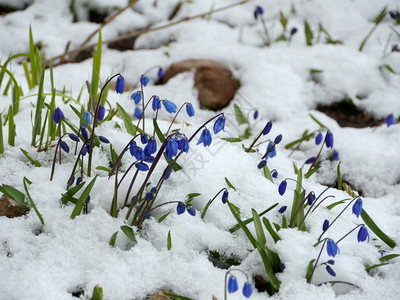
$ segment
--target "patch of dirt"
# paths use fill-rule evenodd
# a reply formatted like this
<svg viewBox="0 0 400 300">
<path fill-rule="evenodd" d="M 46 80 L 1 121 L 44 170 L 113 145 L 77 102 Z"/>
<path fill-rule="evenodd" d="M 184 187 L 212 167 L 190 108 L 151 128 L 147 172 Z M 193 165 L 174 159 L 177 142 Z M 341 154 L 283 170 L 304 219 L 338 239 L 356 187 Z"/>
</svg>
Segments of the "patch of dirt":
<svg viewBox="0 0 400 300">
<path fill-rule="evenodd" d="M 147 299 L 150 300 L 171 300 L 171 298 L 163 294 L 163 292 L 169 293 L 168 291 L 164 290 L 162 291 L 160 291 L 153 295 L 149 298 Z"/>
<path fill-rule="evenodd" d="M 130 37 L 122 39 L 112 42 L 107 45 L 108 47 L 108 48 L 116 50 L 121 51 L 133 50 L 135 42 L 138 36 L 133 36 L 135 37 Z"/>
<path fill-rule="evenodd" d="M 316 108 L 319 111 L 324 113 L 330 117 L 336 120 L 341 127 L 363 128 L 368 127 L 372 127 L 376 126 L 381 123 L 373 119 L 372 116 L 365 115 L 363 111 L 359 109 L 354 105 L 346 101 L 341 101 L 328 106 L 321 105 Z"/>
<path fill-rule="evenodd" d="M 21 205 L 11 203 L 10 198 L 6 195 L 4 194 L 0 199 L 0 216 L 5 216 L 9 218 L 13 218 L 18 217 L 25 215 L 26 215 L 29 210 L 25 207 Z"/>
<path fill-rule="evenodd" d="M 21 3 L 12 3 L 10 0 L 11 4 L 0 4 L 0 15 L 3 15 L 20 10 L 25 10 L 28 6 L 32 4 L 32 0 L 28 0 Z"/>
</svg>

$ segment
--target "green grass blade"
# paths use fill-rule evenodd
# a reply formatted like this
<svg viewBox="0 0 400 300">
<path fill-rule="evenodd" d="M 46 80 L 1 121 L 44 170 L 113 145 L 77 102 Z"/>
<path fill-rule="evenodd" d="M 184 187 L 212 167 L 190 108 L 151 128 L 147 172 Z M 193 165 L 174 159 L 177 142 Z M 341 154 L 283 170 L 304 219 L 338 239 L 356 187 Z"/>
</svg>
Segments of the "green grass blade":
<svg viewBox="0 0 400 300">
<path fill-rule="evenodd" d="M 21 148 L 20 147 L 21 152 L 37 167 L 41 167 L 42 165 L 35 159 L 25 150 Z"/>
<path fill-rule="evenodd" d="M 261 246 L 265 246 L 266 244 L 266 240 L 264 232 L 261 221 L 258 214 L 257 213 L 254 209 L 252 209 L 252 213 L 254 221 L 254 226 L 255 228 L 258 241 Z"/>
<path fill-rule="evenodd" d="M 109 244 L 111 247 L 115 247 L 115 243 L 117 238 L 118 232 L 118 231 L 116 232 L 112 235 L 110 239 Z"/>
<path fill-rule="evenodd" d="M 321 168 L 321 166 L 317 166 L 313 168 L 307 172 L 304 176 L 307 180 L 308 179 L 317 171 Z"/>
<path fill-rule="evenodd" d="M 9 107 L 8 116 L 8 144 L 11 146 L 15 146 L 16 127 L 14 120 L 13 107 L 11 106 Z"/>
<path fill-rule="evenodd" d="M 235 115 L 238 123 L 239 125 L 244 124 L 248 124 L 248 120 L 247 119 L 240 108 L 237 104 L 234 104 Z"/>
<path fill-rule="evenodd" d="M 72 202 L 76 204 L 75 198 L 73 196 L 84 186 L 85 182 L 82 182 L 77 185 L 67 190 L 67 192 L 63 194 L 60 200 L 63 205 L 65 205 L 69 202 Z"/>
<path fill-rule="evenodd" d="M 394 240 L 393 240 L 382 231 L 371 218 L 364 209 L 363 209 L 361 213 L 361 216 L 363 220 L 369 229 L 373 232 L 385 243 L 390 247 L 393 248 L 397 245 L 396 244 Z"/>
<path fill-rule="evenodd" d="M 29 89 L 32 89 L 34 86 L 31 76 L 31 73 L 30 75 L 28 64 L 26 60 L 25 59 L 22 63 L 22 64 L 24 71 L 25 75 L 28 85 Z"/>
<path fill-rule="evenodd" d="M 167 238 L 167 249 L 170 250 L 171 250 L 172 246 L 171 234 L 169 230 Z"/>
<path fill-rule="evenodd" d="M 41 111 L 44 106 L 44 103 L 45 97 L 43 94 L 43 88 L 45 71 L 43 68 L 42 71 L 40 75 L 40 80 L 38 94 L 37 98 L 35 114 L 33 127 L 32 132 L 32 138 L 31 145 L 35 147 L 36 140 L 36 136 L 40 134 L 41 130 Z"/>
<path fill-rule="evenodd" d="M 117 108 L 120 115 L 124 123 L 126 129 L 129 134 L 134 135 L 138 132 L 142 132 L 142 130 L 141 130 L 134 125 L 133 125 L 132 121 L 130 117 L 123 108 L 124 107 L 120 106 L 117 102 Z"/>
<path fill-rule="evenodd" d="M 343 190 L 342 183 L 342 181 L 340 169 L 341 162 L 339 162 L 337 168 L 337 180 L 338 190 Z"/>
<path fill-rule="evenodd" d="M 225 179 L 225 180 L 228 186 L 229 187 L 236 191 L 236 189 L 227 178 L 226 176 Z"/>
<path fill-rule="evenodd" d="M 307 46 L 312 46 L 313 42 L 312 44 L 313 38 L 314 38 L 313 33 L 310 27 L 308 22 L 305 19 L 304 24 L 304 29 L 306 42 Z"/>
<path fill-rule="evenodd" d="M 160 223 L 171 213 L 169 212 L 165 214 L 158 219 L 157 222 Z"/>
<path fill-rule="evenodd" d="M 92 188 L 97 178 L 97 174 L 91 181 L 85 189 L 79 198 L 77 202 L 71 215 L 71 219 L 73 219 L 80 214 L 84 206 L 84 204 L 86 200 L 89 195 Z"/>
<path fill-rule="evenodd" d="M 29 30 L 29 54 L 31 69 L 31 75 L 33 87 L 34 85 L 35 87 L 38 81 L 37 75 L 36 64 L 35 59 L 36 61 L 35 49 L 32 32 L 32 29 L 30 25 Z"/>
<path fill-rule="evenodd" d="M 3 124 L 2 120 L 3 122 L 2 114 L 0 114 L 0 154 L 4 153 L 4 143 L 3 128 Z"/>
<path fill-rule="evenodd" d="M 0 186 L 0 192 L 7 195 L 7 196 L 15 201 L 19 204 L 29 209 L 29 205 L 28 204 L 25 200 L 25 195 L 21 192 L 15 188 L 9 185 L 4 184 Z"/>
<path fill-rule="evenodd" d="M 161 143 L 163 143 L 165 141 L 165 137 L 159 127 L 156 119 L 154 117 L 153 120 L 153 124 L 155 131 L 156 134 Z"/>
<path fill-rule="evenodd" d="M 263 220 L 263 222 L 266 228 L 270 234 L 276 244 L 280 239 L 280 238 L 278 234 L 273 228 L 270 222 L 267 218 L 264 217 Z"/>
<path fill-rule="evenodd" d="M 306 277 L 307 283 L 310 283 L 311 279 L 311 276 L 313 272 L 313 270 L 315 259 L 313 259 L 309 262 L 306 273 Z"/>
<path fill-rule="evenodd" d="M 42 216 L 38 210 L 32 199 L 30 195 L 27 187 L 27 183 L 30 184 L 32 183 L 25 177 L 24 177 L 23 181 L 24 187 L 26 194 L 27 197 L 29 201 L 32 208 L 33 208 L 37 215 L 39 219 L 43 226 L 45 224 Z"/>
<path fill-rule="evenodd" d="M 190 298 L 186 297 L 170 293 L 166 292 L 162 292 L 162 294 L 174 300 L 193 300 Z"/>
<path fill-rule="evenodd" d="M 93 55 L 93 59 L 92 76 L 90 87 L 90 94 L 91 100 L 88 109 L 92 111 L 95 111 L 95 104 L 97 100 L 98 94 L 98 90 L 100 78 L 101 57 L 102 49 L 102 45 L 101 41 L 102 41 L 101 31 L 99 31 L 99 35 L 98 40 L 96 53 Z"/>
</svg>

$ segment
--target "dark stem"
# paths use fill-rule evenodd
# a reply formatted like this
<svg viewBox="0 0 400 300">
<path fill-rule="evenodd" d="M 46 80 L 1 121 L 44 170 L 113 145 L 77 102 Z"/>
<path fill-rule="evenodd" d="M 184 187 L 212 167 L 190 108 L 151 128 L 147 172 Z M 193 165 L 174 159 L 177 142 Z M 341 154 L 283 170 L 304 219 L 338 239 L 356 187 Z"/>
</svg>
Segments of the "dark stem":
<svg viewBox="0 0 400 300">
<path fill-rule="evenodd" d="M 307 283 L 311 283 L 312 278 L 316 268 L 318 264 L 318 262 L 322 253 L 322 251 L 326 243 L 327 239 L 325 239 L 318 256 L 316 260 L 313 268 L 309 278 L 307 279 Z"/>
</svg>

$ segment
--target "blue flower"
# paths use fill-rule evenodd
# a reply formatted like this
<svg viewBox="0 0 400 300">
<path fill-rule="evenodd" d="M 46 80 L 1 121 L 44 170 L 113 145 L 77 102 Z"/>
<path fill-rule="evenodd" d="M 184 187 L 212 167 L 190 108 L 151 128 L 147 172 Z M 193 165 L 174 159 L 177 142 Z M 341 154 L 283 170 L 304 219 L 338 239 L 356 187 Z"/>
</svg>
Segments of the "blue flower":
<svg viewBox="0 0 400 300">
<path fill-rule="evenodd" d="M 185 212 L 186 208 L 186 206 L 181 202 L 179 202 L 177 206 L 177 211 L 178 215 L 183 214 Z"/>
<path fill-rule="evenodd" d="M 149 140 L 146 134 L 145 133 L 141 133 L 140 135 L 141 139 L 141 142 L 142 144 L 146 144 L 148 141 Z"/>
<path fill-rule="evenodd" d="M 308 159 L 305 161 L 305 164 L 311 164 L 315 162 L 316 158 L 317 157 L 312 157 Z"/>
<path fill-rule="evenodd" d="M 334 150 L 333 153 L 333 160 L 335 160 L 335 161 L 339 160 L 339 155 L 338 151 Z"/>
<path fill-rule="evenodd" d="M 255 110 L 253 116 L 254 119 L 257 119 L 259 114 L 258 110 Z"/>
<path fill-rule="evenodd" d="M 140 103 L 142 99 L 142 93 L 141 91 L 137 91 L 135 92 L 131 95 L 131 99 L 133 100 L 136 105 Z"/>
<path fill-rule="evenodd" d="M 83 148 L 82 146 L 81 153 L 84 157 L 88 152 L 90 147 L 89 144 L 86 144 Z"/>
<path fill-rule="evenodd" d="M 279 144 L 282 140 L 282 134 L 280 134 L 277 136 L 276 137 L 274 141 L 275 144 Z"/>
<path fill-rule="evenodd" d="M 137 162 L 135 165 L 136 168 L 141 171 L 148 171 L 149 169 L 148 165 L 142 162 Z"/>
<path fill-rule="evenodd" d="M 384 120 L 387 125 L 387 127 L 392 126 L 390 125 L 394 124 L 394 116 L 395 115 L 391 114 L 387 116 Z"/>
<path fill-rule="evenodd" d="M 168 140 L 167 143 L 165 154 L 168 159 L 173 159 L 171 158 L 177 155 L 178 147 L 178 143 L 174 140 L 176 139 L 172 138 Z"/>
<path fill-rule="evenodd" d="M 62 149 L 67 153 L 69 153 L 69 148 L 66 142 L 62 141 L 60 143 L 61 150 Z"/>
<path fill-rule="evenodd" d="M 89 111 L 85 111 L 83 115 L 84 117 L 84 118 L 90 127 L 91 123 L 91 115 Z M 81 126 L 86 127 L 84 123 L 81 124 L 83 125 Z"/>
<path fill-rule="evenodd" d="M 326 263 L 333 265 L 335 264 L 335 261 L 333 260 L 328 260 Z"/>
<path fill-rule="evenodd" d="M 151 137 L 148 141 L 144 149 L 145 155 L 147 156 L 151 155 L 157 151 L 157 143 L 154 137 Z"/>
<path fill-rule="evenodd" d="M 332 148 L 333 146 L 333 135 L 329 129 L 326 135 L 325 142 L 325 143 L 328 148 Z"/>
<path fill-rule="evenodd" d="M 159 80 L 164 76 L 164 72 L 163 68 L 159 67 L 161 68 L 158 69 L 157 76 Z"/>
<path fill-rule="evenodd" d="M 150 201 L 154 199 L 154 194 L 150 192 L 148 193 L 146 193 L 145 198 L 145 199 Z"/>
<path fill-rule="evenodd" d="M 120 75 L 119 75 L 116 82 L 115 86 L 115 90 L 118 94 L 122 94 L 123 93 L 125 88 L 125 84 L 124 77 Z"/>
<path fill-rule="evenodd" d="M 154 95 L 153 97 L 152 106 L 153 111 L 157 111 L 156 110 L 161 108 L 160 98 L 158 96 Z"/>
<path fill-rule="evenodd" d="M 260 169 L 261 169 L 266 166 L 267 162 L 267 160 L 261 160 L 257 167 Z"/>
<path fill-rule="evenodd" d="M 143 74 L 140 79 L 141 83 L 143 86 L 147 86 L 148 82 L 149 84 L 149 80 L 148 76 L 147 76 Z"/>
<path fill-rule="evenodd" d="M 100 136 L 98 137 L 101 142 L 106 143 L 110 143 L 110 142 L 107 138 L 103 136 Z"/>
<path fill-rule="evenodd" d="M 271 128 L 272 130 L 272 125 L 273 125 L 271 121 L 269 121 L 264 128 L 263 133 L 261 134 L 266 135 L 270 132 Z"/>
<path fill-rule="evenodd" d="M 260 6 L 256 6 L 254 13 L 254 17 L 256 20 L 259 16 L 263 15 L 264 11 L 262 7 Z"/>
<path fill-rule="evenodd" d="M 267 144 L 266 158 L 274 158 L 272 157 L 276 156 L 276 150 L 275 143 L 273 142 L 269 142 L 268 146 Z"/>
<path fill-rule="evenodd" d="M 242 292 L 245 297 L 248 298 L 252 295 L 253 290 L 252 289 L 252 284 L 248 281 L 244 284 Z"/>
<path fill-rule="evenodd" d="M 70 139 L 71 139 L 76 142 L 79 142 L 79 140 L 78 136 L 72 133 L 69 133 L 68 135 Z"/>
<path fill-rule="evenodd" d="M 332 268 L 328 265 L 326 265 L 326 270 L 331 276 L 335 277 L 336 275 L 336 274 Z"/>
<path fill-rule="evenodd" d="M 195 216 L 196 214 L 196 210 L 192 207 L 188 207 L 187 210 L 190 215 Z"/>
<path fill-rule="evenodd" d="M 226 119 L 224 115 L 221 115 L 215 122 L 213 126 L 213 130 L 215 134 L 216 134 L 221 131 L 224 131 L 225 123 Z"/>
<path fill-rule="evenodd" d="M 308 205 L 312 205 L 313 201 L 314 203 L 315 198 L 315 194 L 314 192 L 310 192 L 307 197 L 307 203 Z"/>
<path fill-rule="evenodd" d="M 170 169 L 168 165 L 164 171 L 163 176 L 164 174 L 167 170 L 169 168 L 169 169 L 166 175 L 165 176 L 165 180 L 167 180 L 170 176 L 172 172 L 172 168 L 171 167 Z"/>
<path fill-rule="evenodd" d="M 358 198 L 355 202 L 352 208 L 352 213 L 354 213 L 357 217 L 357 219 L 360 215 L 362 211 L 362 199 L 360 198 Z"/>
<path fill-rule="evenodd" d="M 105 114 L 105 110 L 104 106 L 100 104 L 99 109 L 97 116 L 98 120 L 101 122 L 104 118 Z"/>
<path fill-rule="evenodd" d="M 57 125 L 60 121 L 60 120 L 65 118 L 63 113 L 59 107 L 57 107 L 54 111 L 52 119 L 52 121 L 56 123 Z"/>
<path fill-rule="evenodd" d="M 358 242 L 362 242 L 366 240 L 368 237 L 368 243 L 370 239 L 368 231 L 365 225 L 362 225 L 359 230 L 357 237 Z"/>
<path fill-rule="evenodd" d="M 141 119 L 142 117 L 142 110 L 138 107 L 136 107 L 134 112 L 134 116 L 138 119 Z"/>
<path fill-rule="evenodd" d="M 325 219 L 323 225 L 322 229 L 324 233 L 329 227 L 329 220 Z"/>
<path fill-rule="evenodd" d="M 318 145 L 322 142 L 323 136 L 321 132 L 319 132 L 316 137 L 315 140 L 316 145 Z"/>
<path fill-rule="evenodd" d="M 189 142 L 187 138 L 184 134 L 180 134 L 180 133 L 175 135 L 175 139 L 178 145 L 178 149 L 182 151 L 183 152 L 188 152 L 189 148 Z"/>
<path fill-rule="evenodd" d="M 165 99 L 162 101 L 165 108 L 168 113 L 176 113 L 177 108 L 175 104 L 169 100 Z"/>
<path fill-rule="evenodd" d="M 336 255 L 336 254 L 340 253 L 339 247 L 337 245 L 332 239 L 328 239 L 327 242 L 327 252 L 329 256 L 335 257 Z"/>
<path fill-rule="evenodd" d="M 271 174 L 273 178 L 277 178 L 278 176 L 278 172 L 275 170 L 271 172 L 273 173 Z"/>
<path fill-rule="evenodd" d="M 298 32 L 296 31 L 298 31 L 296 27 L 293 27 L 290 31 L 290 35 L 292 36 Z"/>
<path fill-rule="evenodd" d="M 186 111 L 189 117 L 191 117 L 195 115 L 194 109 L 192 104 L 190 103 L 186 103 Z"/>
<path fill-rule="evenodd" d="M 138 147 L 137 146 L 136 152 L 134 157 L 138 160 L 141 161 L 145 159 L 145 154 L 142 148 Z"/>
<path fill-rule="evenodd" d="M 239 289 L 238 284 L 237 278 L 235 276 L 231 275 L 228 280 L 228 291 L 229 293 L 233 293 L 237 291 Z"/>
<path fill-rule="evenodd" d="M 228 199 L 229 193 L 226 189 L 223 193 L 222 198 L 222 203 L 224 204 L 226 203 Z"/>
<path fill-rule="evenodd" d="M 204 146 L 208 146 L 211 145 L 212 139 L 210 131 L 206 128 L 204 128 L 196 145 L 203 143 Z"/>
<path fill-rule="evenodd" d="M 281 196 L 285 193 L 287 185 L 287 181 L 285 180 L 283 180 L 280 184 L 278 188 L 279 193 Z"/>
<path fill-rule="evenodd" d="M 135 141 L 132 141 L 129 146 L 129 148 L 131 156 L 135 156 L 135 154 L 137 150 L 137 145 Z"/>
<path fill-rule="evenodd" d="M 277 211 L 282 214 L 283 213 L 286 211 L 287 207 L 288 206 L 283 206 Z"/>
<path fill-rule="evenodd" d="M 87 129 L 85 127 L 81 127 L 81 129 L 82 137 L 86 140 L 88 140 L 89 136 L 88 135 Z"/>
</svg>

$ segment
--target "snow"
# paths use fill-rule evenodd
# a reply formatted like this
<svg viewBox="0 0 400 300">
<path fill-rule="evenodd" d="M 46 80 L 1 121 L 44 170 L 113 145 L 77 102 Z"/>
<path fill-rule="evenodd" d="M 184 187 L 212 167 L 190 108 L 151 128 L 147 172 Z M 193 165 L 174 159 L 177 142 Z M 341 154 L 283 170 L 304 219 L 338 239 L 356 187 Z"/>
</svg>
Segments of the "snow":
<svg viewBox="0 0 400 300">
<path fill-rule="evenodd" d="M 361 128 L 342 128 L 335 120 L 316 110 L 317 105 L 329 105 L 350 96 L 356 106 L 378 121 L 393 113 L 397 121 L 400 115 L 400 53 L 387 54 L 400 37 L 390 28 L 400 29 L 388 15 L 373 33 L 362 52 L 357 51 L 360 44 L 373 25 L 373 20 L 385 5 L 390 11 L 399 9 L 398 0 L 254 1 L 140 36 L 135 42 L 135 50 L 122 52 L 103 46 L 100 78 L 103 84 L 113 73 L 120 72 L 132 89 L 120 95 L 110 90 L 107 99 L 115 109 L 117 102 L 131 115 L 135 109 L 129 95 L 138 89 L 140 75 L 149 70 L 150 83 L 144 90 L 146 100 L 152 95 L 173 101 L 178 107 L 187 101 L 193 104 L 196 114 L 192 119 L 180 114 L 172 127 L 189 136 L 216 112 L 199 109 L 193 71 L 179 74 L 164 85 L 154 85 L 157 69 L 185 59 L 213 59 L 228 66 L 242 85 L 231 104 L 222 110 L 227 118 L 225 132 L 214 135 L 211 147 L 195 146 L 198 136 L 191 142 L 189 152 L 177 160 L 184 170 L 172 174 L 158 194 L 156 204 L 171 201 L 184 201 L 189 193 L 201 193 L 191 202 L 197 213 L 194 218 L 187 213 L 176 215 L 176 203 L 160 207 L 135 231 L 137 242 L 131 241 L 119 228 L 128 224 L 125 219 L 127 208 L 121 210 L 115 219 L 109 214 L 115 181 L 105 171 L 95 171 L 98 177 L 90 195 L 89 213 L 70 219 L 74 204 L 62 206 L 60 200 L 76 159 L 72 153 L 64 154 L 62 166 L 57 164 L 53 181 L 49 181 L 54 149 L 38 152 L 31 145 L 31 120 L 37 96 L 23 98 L 15 118 L 17 136 L 15 148 L 7 145 L 8 123 L 3 128 L 6 149 L 0 156 L 0 182 L 24 192 L 23 177 L 30 179 L 29 193 L 46 222 L 43 227 L 33 209 L 26 216 L 15 218 L 0 217 L 0 299 L 74 299 L 72 292 L 83 289 L 82 299 L 89 299 L 96 284 L 102 287 L 105 299 L 145 299 L 162 289 L 193 299 L 223 299 L 225 270 L 214 266 L 208 257 L 211 250 L 240 261 L 239 268 L 251 276 L 266 275 L 260 256 L 241 229 L 232 234 L 228 230 L 237 223 L 227 205 L 217 197 L 202 220 L 200 216 L 208 200 L 224 187 L 229 189 L 229 200 L 239 208 L 243 220 L 252 217 L 252 209 L 260 212 L 276 203 L 280 205 L 265 215 L 271 222 L 281 223 L 282 215 L 276 211 L 283 205 L 289 206 L 284 217 L 289 218 L 295 183 L 289 180 L 286 193 L 281 197 L 278 193 L 278 184 L 286 178 L 294 178 L 293 161 L 298 167 L 320 150 L 312 140 L 301 145 L 301 150 L 293 153 L 284 146 L 302 135 L 305 130 L 319 130 L 319 125 L 310 118 L 310 113 L 331 130 L 334 136 L 334 149 L 339 152 L 342 178 L 362 194 L 364 208 L 379 227 L 398 244 L 400 240 L 400 124 Z M 399 253 L 399 247 L 389 248 L 370 231 L 371 241 L 358 243 L 355 232 L 339 243 L 340 254 L 335 257 L 335 279 L 321 266 L 317 267 L 311 284 L 306 283 L 305 274 L 309 261 L 317 257 L 321 247 L 313 247 L 320 235 L 323 221 L 334 219 L 344 206 L 328 210 L 325 206 L 350 197 L 346 192 L 331 188 L 324 195 L 333 195 L 306 219 L 307 232 L 292 228 L 279 230 L 280 241 L 275 244 L 266 230 L 267 245 L 278 253 L 286 268 L 276 276 L 281 282 L 280 290 L 271 299 L 397 299 L 399 294 L 400 264 L 398 257 L 367 274 L 365 266 L 377 264 L 381 255 L 376 245 L 387 254 Z M 113 11 L 127 2 L 116 0 L 76 1 L 80 21 L 74 23 L 68 1 L 39 0 L 22 10 L 0 16 L 0 57 L 2 64 L 11 55 L 29 51 L 29 25 L 35 41 L 43 44 L 46 59 L 62 54 L 69 40 L 71 50 L 80 45 L 99 25 L 88 22 L 86 12 L 88 6 Z M 133 30 L 166 24 L 177 3 L 183 3 L 172 21 L 229 5 L 233 1 L 180 1 L 176 0 L 148 1 L 141 0 L 102 29 L 103 41 Z M 92 75 L 92 59 L 54 67 L 54 84 L 59 92 L 64 88 L 75 99 Z M 268 168 L 279 172 L 278 178 L 271 183 L 257 167 L 268 143 L 260 145 L 255 153 L 244 153 L 242 143 L 246 148 L 270 119 L 274 126 L 264 140 L 282 134 L 284 140 L 277 146 L 277 156 L 268 160 Z M 327 187 L 336 183 L 337 161 L 329 160 L 332 150 L 324 148 L 321 154 L 321 169 L 303 183 L 304 188 L 319 195 Z M 289 45 L 285 42 L 276 42 L 265 48 L 260 35 L 262 28 L 252 15 L 256 5 L 264 6 L 266 22 L 273 40 L 280 34 L 279 11 L 289 17 L 288 28 L 299 28 Z M 118 154 L 131 138 L 120 118 L 116 116 L 95 130 L 109 139 Z M 363 221 L 352 215 L 350 206 L 325 236 L 337 240 Z M 311 47 L 306 46 L 304 35 L 304 19 L 316 33 L 319 22 L 340 45 L 324 44 L 324 37 Z M 234 114 L 234 103 L 250 118 L 252 137 L 240 143 L 227 143 L 220 138 L 240 136 L 246 127 L 237 125 Z M 15 61 L 9 66 L 26 96 L 37 94 L 38 87 L 29 90 L 22 67 Z M 108 166 L 109 146 L 94 149 L 93 166 Z M 69 105 L 80 106 L 73 102 L 65 103 L 57 96 L 56 103 L 73 124 L 80 122 Z M 0 97 L 0 111 L 4 118 L 11 103 L 11 93 L 3 96 L 4 80 Z M 163 110 L 159 115 L 159 125 L 164 133 L 173 117 Z M 167 164 L 163 161 L 150 178 L 151 186 L 155 185 Z M 122 206 L 132 173 L 119 188 L 119 202 Z M 345 285 L 318 285 L 329 280 L 349 281 L 361 288 Z M 145 131 L 152 132 L 154 112 L 148 112 Z M 24 149 L 43 166 L 35 167 L 18 148 Z M 268 294 L 256 291 L 253 280 L 253 299 L 265 299 Z M 50 75 L 46 70 L 44 91 L 51 92 Z M 80 103 L 86 105 L 89 95 L 84 87 Z M 2 1 L 22 7 L 31 1 Z M 229 299 L 245 299 L 240 291 L 229 295 Z M 146 173 L 141 173 L 132 191 L 137 190 Z M 118 232 L 115 247 L 108 245 L 114 232 Z M 167 236 L 171 232 L 172 250 L 167 250 Z M 259 120 L 251 119 L 255 107 L 260 112 Z M 125 167 L 133 162 L 127 154 L 122 161 Z M 313 81 L 310 69 L 322 70 Z M 243 286 L 246 278 L 238 273 L 239 287 Z M 396 75 L 380 67 L 390 64 Z M 320 262 L 330 259 L 324 249 Z M 160 224 L 157 219 L 169 212 L 168 217 Z M 250 223 L 247 228 L 255 235 L 254 225 Z M 237 191 L 227 187 L 226 177 Z M 297 12 L 291 14 L 292 2 Z M 97 43 L 96 35 L 89 43 Z"/>
</svg>

